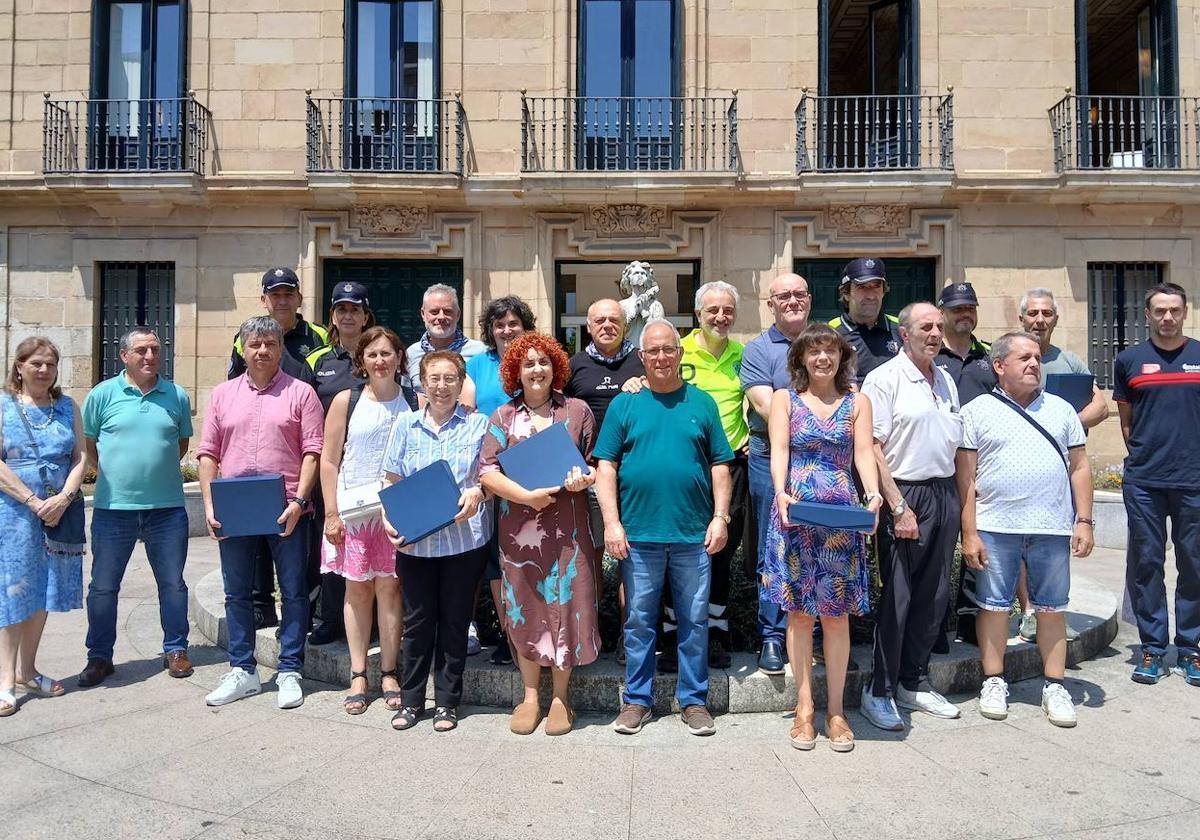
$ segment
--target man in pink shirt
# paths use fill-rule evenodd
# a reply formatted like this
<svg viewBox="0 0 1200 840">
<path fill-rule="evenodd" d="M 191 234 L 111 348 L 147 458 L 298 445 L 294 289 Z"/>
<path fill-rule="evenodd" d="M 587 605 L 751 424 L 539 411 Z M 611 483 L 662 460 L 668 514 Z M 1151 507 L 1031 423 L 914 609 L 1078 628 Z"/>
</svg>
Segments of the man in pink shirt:
<svg viewBox="0 0 1200 840">
<path fill-rule="evenodd" d="M 276 678 L 279 708 L 295 708 L 304 702 L 300 681 L 309 616 L 306 577 L 309 496 L 315 484 L 323 437 L 323 411 L 313 388 L 281 371 L 283 336 L 281 326 L 268 316 L 247 319 L 238 333 L 247 365 L 247 372 L 215 387 L 210 398 L 198 452 L 201 488 L 210 535 L 220 528 L 212 503 L 211 482 L 216 477 L 228 478 L 276 473 L 284 476 L 288 503 L 278 522 L 283 528 L 282 535 L 266 537 L 279 581 L 282 599 L 279 670 Z M 218 706 L 258 693 L 261 689 L 254 656 L 255 630 L 251 597 L 258 537 L 218 538 L 225 592 L 231 669 L 206 699 L 207 705 Z"/>
</svg>

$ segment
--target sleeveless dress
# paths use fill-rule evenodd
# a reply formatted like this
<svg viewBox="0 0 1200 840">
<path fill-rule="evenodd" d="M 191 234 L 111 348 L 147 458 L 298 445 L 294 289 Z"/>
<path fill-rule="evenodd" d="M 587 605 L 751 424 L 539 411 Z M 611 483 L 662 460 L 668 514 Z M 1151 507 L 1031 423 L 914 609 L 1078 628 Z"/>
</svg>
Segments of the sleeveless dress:
<svg viewBox="0 0 1200 840">
<path fill-rule="evenodd" d="M 381 403 L 363 396 L 357 403 L 350 419 L 338 481 L 338 488 L 352 487 L 381 479 L 383 475 L 382 462 L 394 420 L 398 414 L 410 410 L 405 397 L 402 393 L 393 400 Z M 380 513 L 376 513 L 346 523 L 343 545 L 334 545 L 323 536 L 321 572 L 338 574 L 349 580 L 368 581 L 380 576 L 395 576 L 395 548 L 388 540 Z"/>
<path fill-rule="evenodd" d="M 64 612 L 82 607 L 83 586 L 82 565 L 84 546 L 56 546 L 54 550 L 49 548 L 42 523 L 27 506 L 5 493 L 0 494 L 0 577 L 0 627 L 18 624 L 41 610 Z M 70 398 L 62 395 L 48 410 L 28 405 L 24 409 L 42 457 L 48 467 L 49 478 L 54 490 L 61 490 L 71 469 L 71 458 L 75 443 L 73 425 L 74 407 Z M 1 397 L 3 424 L 3 457 L 7 465 L 33 491 L 45 496 L 37 458 L 14 397 L 7 394 Z"/>
<path fill-rule="evenodd" d="M 767 599 L 787 610 L 818 616 L 866 615 L 869 610 L 869 576 L 865 536 L 853 532 L 804 525 L 782 528 L 778 508 L 773 503 L 761 583 Z M 788 493 L 800 500 L 836 504 L 858 504 L 851 474 L 853 451 L 853 393 L 847 394 L 828 421 L 819 420 L 793 389 L 790 394 Z"/>
</svg>

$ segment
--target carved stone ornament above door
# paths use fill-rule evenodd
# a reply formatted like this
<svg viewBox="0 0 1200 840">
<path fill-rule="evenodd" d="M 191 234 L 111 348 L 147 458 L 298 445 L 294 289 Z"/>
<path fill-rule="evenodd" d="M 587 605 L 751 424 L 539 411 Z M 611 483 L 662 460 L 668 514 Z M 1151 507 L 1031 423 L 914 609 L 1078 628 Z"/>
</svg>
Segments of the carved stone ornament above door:
<svg viewBox="0 0 1200 840">
<path fill-rule="evenodd" d="M 396 205 L 387 204 L 355 206 L 354 211 L 355 226 L 370 234 L 410 235 L 425 226 L 429 218 L 429 208 L 423 205 Z"/>
<path fill-rule="evenodd" d="M 908 227 L 910 223 L 911 208 L 906 205 L 832 205 L 826 212 L 829 227 L 844 235 L 858 235 L 897 234 L 900 230 Z"/>
<path fill-rule="evenodd" d="M 667 221 L 667 210 L 664 206 L 646 205 L 629 203 L 612 205 L 594 205 L 589 207 L 588 215 L 591 225 L 599 235 L 607 237 L 642 236 L 657 234 Z"/>
</svg>

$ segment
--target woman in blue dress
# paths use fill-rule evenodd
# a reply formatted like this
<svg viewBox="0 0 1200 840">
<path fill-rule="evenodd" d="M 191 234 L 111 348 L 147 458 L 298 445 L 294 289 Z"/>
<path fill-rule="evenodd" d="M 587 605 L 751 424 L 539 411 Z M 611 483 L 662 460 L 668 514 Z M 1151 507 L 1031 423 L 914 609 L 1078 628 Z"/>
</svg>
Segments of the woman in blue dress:
<svg viewBox="0 0 1200 840">
<path fill-rule="evenodd" d="M 47 338 L 31 337 L 20 343 L 0 403 L 0 557 L 0 717 L 13 714 L 17 708 L 14 692 L 17 685 L 33 695 L 58 696 L 66 691 L 59 682 L 37 673 L 35 659 L 48 611 L 62 612 L 82 608 L 82 560 L 84 548 L 82 530 L 68 542 L 51 541 L 44 527 L 57 525 L 80 491 L 86 466 L 80 413 L 74 402 L 57 388 L 59 351 Z"/>
<path fill-rule="evenodd" d="M 851 390 L 855 354 L 845 339 L 825 324 L 809 326 L 793 343 L 787 360 L 794 387 L 775 391 L 769 421 L 772 481 L 777 495 L 768 530 L 762 582 L 764 596 L 788 612 L 787 647 L 796 678 L 798 700 L 789 740 L 799 750 L 813 749 L 816 741 L 812 687 L 812 633 L 818 617 L 823 626 L 827 684 L 826 734 L 832 748 L 842 753 L 853 749 L 854 736 L 844 715 L 843 699 L 850 648 L 849 615 L 865 615 L 869 610 L 869 579 L 865 537 L 857 532 L 790 523 L 787 517 L 789 504 L 802 501 L 841 505 L 858 504 L 851 466 L 858 472 L 867 508 L 877 514 L 882 501 L 873 447 L 871 403 Z"/>
</svg>

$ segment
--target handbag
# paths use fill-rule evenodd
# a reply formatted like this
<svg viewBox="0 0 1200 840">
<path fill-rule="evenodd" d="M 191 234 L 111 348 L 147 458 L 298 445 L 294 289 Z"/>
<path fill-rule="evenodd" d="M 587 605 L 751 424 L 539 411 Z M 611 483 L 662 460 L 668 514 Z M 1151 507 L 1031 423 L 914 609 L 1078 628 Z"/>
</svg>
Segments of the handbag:
<svg viewBox="0 0 1200 840">
<path fill-rule="evenodd" d="M 85 504 L 81 494 L 77 494 L 62 515 L 58 523 L 52 526 L 42 522 L 48 542 L 70 546 L 85 545 Z M 44 497 L 58 493 L 51 481 L 48 468 L 42 456 L 35 436 L 27 418 L 20 405 L 16 405 L 17 412 L 27 432 L 38 463 L 38 469 L 42 480 Z"/>
<path fill-rule="evenodd" d="M 377 480 L 337 489 L 337 500 L 338 514 L 343 521 L 352 521 L 365 518 L 382 510 L 379 494 L 384 485 L 383 480 Z"/>
</svg>

